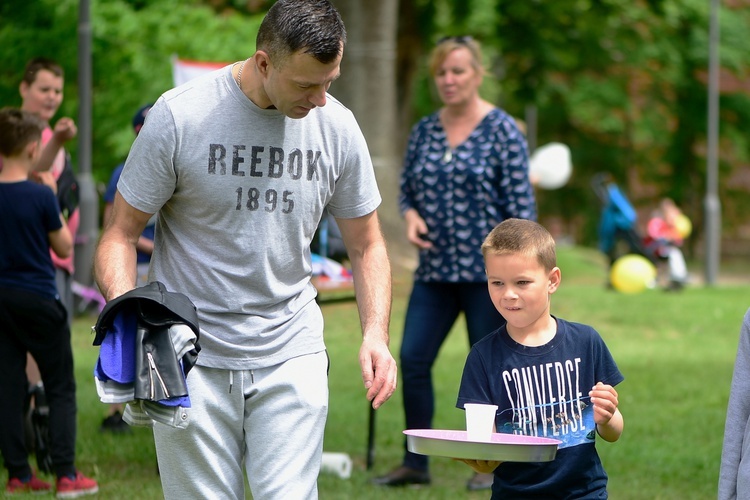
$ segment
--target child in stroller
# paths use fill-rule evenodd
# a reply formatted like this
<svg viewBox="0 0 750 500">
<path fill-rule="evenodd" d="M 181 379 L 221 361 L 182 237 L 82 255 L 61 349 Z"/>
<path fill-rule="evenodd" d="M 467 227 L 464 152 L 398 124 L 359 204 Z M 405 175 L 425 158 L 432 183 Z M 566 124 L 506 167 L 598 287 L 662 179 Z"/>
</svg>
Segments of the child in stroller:
<svg viewBox="0 0 750 500">
<path fill-rule="evenodd" d="M 666 260 L 668 269 L 669 280 L 666 286 L 667 290 L 680 290 L 685 286 L 688 276 L 686 264 L 681 248 L 684 236 L 680 230 L 679 223 L 680 218 L 685 216 L 671 198 L 664 198 L 648 223 L 646 243 L 648 249 L 662 261 Z"/>
</svg>

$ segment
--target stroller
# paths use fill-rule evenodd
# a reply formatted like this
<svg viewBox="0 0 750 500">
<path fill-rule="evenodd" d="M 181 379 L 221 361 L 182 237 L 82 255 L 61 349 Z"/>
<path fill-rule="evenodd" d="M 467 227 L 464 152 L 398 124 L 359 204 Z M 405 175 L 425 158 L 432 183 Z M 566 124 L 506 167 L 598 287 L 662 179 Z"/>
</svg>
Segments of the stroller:
<svg viewBox="0 0 750 500">
<path fill-rule="evenodd" d="M 26 449 L 36 454 L 37 468 L 40 472 L 49 473 L 53 473 L 52 462 L 49 446 L 49 408 L 47 403 L 43 385 L 40 382 L 36 384 L 30 384 L 24 407 L 25 422 L 24 423 L 25 431 Z"/>
<path fill-rule="evenodd" d="M 645 257 L 656 265 L 659 259 L 651 247 L 646 245 L 644 238 L 637 232 L 637 214 L 624 193 L 620 189 L 608 173 L 599 173 L 594 176 L 591 182 L 594 191 L 602 203 L 603 209 L 598 231 L 600 250 L 608 256 L 610 265 L 619 257 L 627 253 L 637 254 Z"/>
<path fill-rule="evenodd" d="M 608 173 L 599 173 L 592 178 L 592 187 L 603 205 L 602 215 L 598 230 L 600 250 L 608 256 L 610 268 L 615 260 L 625 254 L 636 254 L 644 257 L 654 264 L 657 270 L 667 267 L 669 275 L 669 281 L 666 290 L 675 291 L 682 289 L 687 280 L 687 270 L 682 252 L 678 247 L 648 235 L 644 237 L 637 232 L 637 214 L 627 198 Z"/>
</svg>

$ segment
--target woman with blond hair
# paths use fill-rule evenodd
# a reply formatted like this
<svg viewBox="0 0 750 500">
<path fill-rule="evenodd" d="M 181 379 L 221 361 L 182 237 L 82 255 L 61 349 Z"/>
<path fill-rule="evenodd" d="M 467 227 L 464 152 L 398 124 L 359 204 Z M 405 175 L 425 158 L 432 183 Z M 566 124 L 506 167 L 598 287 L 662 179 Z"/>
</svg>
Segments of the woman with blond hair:
<svg viewBox="0 0 750 500">
<path fill-rule="evenodd" d="M 524 136 L 511 116 L 479 95 L 484 73 L 480 44 L 469 36 L 444 38 L 434 47 L 429 66 L 442 106 L 438 111 L 421 119 L 412 129 L 405 157 L 399 204 L 406 223 L 406 238 L 419 250 L 419 261 L 407 310 L 400 354 L 406 427 L 410 429 L 431 428 L 434 412 L 434 395 L 431 371 L 440 348 L 459 316 L 463 312 L 471 346 L 505 322 L 489 299 L 482 255 L 479 249 L 484 238 L 497 224 L 508 218 L 537 219 L 534 191 L 529 180 L 527 143 Z M 402 465 L 373 481 L 380 485 L 429 484 L 428 457 L 406 451 Z M 473 476 L 467 485 L 468 489 L 482 489 L 491 487 L 492 478 L 491 474 Z"/>
</svg>

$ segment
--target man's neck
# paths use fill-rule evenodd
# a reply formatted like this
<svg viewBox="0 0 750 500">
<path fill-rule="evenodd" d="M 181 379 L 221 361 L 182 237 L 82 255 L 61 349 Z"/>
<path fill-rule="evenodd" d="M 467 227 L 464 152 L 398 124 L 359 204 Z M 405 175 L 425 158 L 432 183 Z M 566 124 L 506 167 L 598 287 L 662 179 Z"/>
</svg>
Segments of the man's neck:
<svg viewBox="0 0 750 500">
<path fill-rule="evenodd" d="M 238 84 L 242 93 L 258 107 L 265 109 L 273 106 L 265 91 L 262 84 L 262 79 L 258 73 L 255 64 L 254 56 L 243 62 L 238 63 L 232 69 L 232 73 L 233 77 Z M 240 74 L 240 68 L 242 68 L 242 72 Z"/>
<path fill-rule="evenodd" d="M 253 63 L 252 57 L 249 61 L 252 65 L 250 68 L 246 68 L 247 72 L 247 85 L 243 91 L 248 98 L 257 106 L 262 109 L 273 109 L 273 104 L 266 93 L 262 82 L 262 78 L 257 69 Z"/>
</svg>

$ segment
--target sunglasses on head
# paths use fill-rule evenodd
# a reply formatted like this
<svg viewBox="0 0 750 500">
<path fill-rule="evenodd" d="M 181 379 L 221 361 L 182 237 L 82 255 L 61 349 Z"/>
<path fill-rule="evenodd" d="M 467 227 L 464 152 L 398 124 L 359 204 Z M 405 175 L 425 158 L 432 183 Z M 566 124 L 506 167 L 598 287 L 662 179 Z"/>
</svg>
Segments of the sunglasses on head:
<svg viewBox="0 0 750 500">
<path fill-rule="evenodd" d="M 437 45 L 450 41 L 460 44 L 466 45 L 474 39 L 470 36 L 446 36 L 441 38 L 437 41 Z"/>
</svg>

